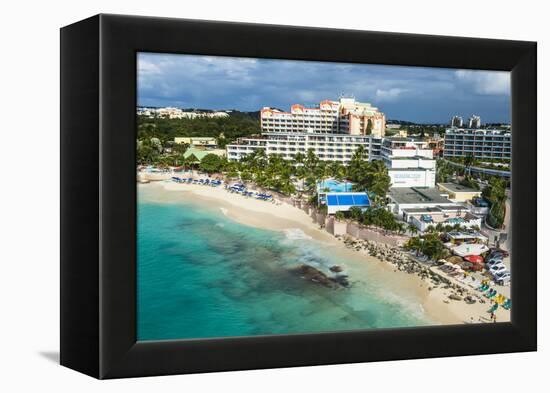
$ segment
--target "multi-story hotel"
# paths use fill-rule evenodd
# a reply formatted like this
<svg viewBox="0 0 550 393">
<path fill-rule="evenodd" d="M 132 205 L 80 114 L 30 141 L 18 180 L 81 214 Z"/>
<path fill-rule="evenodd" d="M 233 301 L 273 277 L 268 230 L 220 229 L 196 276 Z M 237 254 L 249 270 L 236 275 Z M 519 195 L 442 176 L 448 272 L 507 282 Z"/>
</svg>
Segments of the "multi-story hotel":
<svg viewBox="0 0 550 393">
<path fill-rule="evenodd" d="M 383 138 L 385 130 L 385 116 L 370 104 L 360 103 L 348 98 L 342 98 L 338 101 L 322 101 L 318 108 L 306 108 L 300 105 L 293 105 L 289 113 L 265 107 L 261 112 L 261 120 L 262 136 L 242 138 L 235 144 L 227 145 L 227 156 L 229 160 L 238 160 L 258 149 L 263 149 L 268 154 L 278 154 L 286 159 L 292 159 L 298 153 L 306 154 L 310 149 L 323 161 L 338 161 L 345 164 L 349 163 L 355 150 L 360 146 L 364 146 L 370 160 L 381 159 L 388 168 L 388 172 L 392 182 L 392 187 L 435 187 L 435 162 L 432 149 L 427 142 L 420 142 L 405 138 Z"/>
<path fill-rule="evenodd" d="M 446 130 L 443 157 L 448 158 L 472 156 L 477 159 L 487 159 L 510 160 L 512 152 L 512 139 L 510 131 L 469 129 L 455 129 L 451 128 Z"/>
<path fill-rule="evenodd" d="M 301 153 L 305 155 L 310 149 L 323 161 L 337 161 L 347 164 L 351 159 L 354 152 L 359 146 L 363 145 L 369 157 L 379 157 L 382 139 L 370 136 L 354 136 L 338 134 L 317 134 L 290 132 L 281 132 L 279 133 L 263 133 L 262 136 L 245 138 L 239 139 L 237 144 L 227 145 L 227 156 L 229 160 L 240 160 L 244 155 L 249 154 L 258 149 L 263 149 L 268 154 L 278 154 L 287 159 L 293 159 L 297 153 Z"/>
<path fill-rule="evenodd" d="M 403 138 L 383 139 L 380 157 L 387 167 L 393 188 L 427 187 L 431 188 L 435 187 L 436 173 L 436 161 L 433 157 L 433 151 L 426 141 L 415 141 L 411 139 Z"/>
<path fill-rule="evenodd" d="M 271 108 L 262 108 L 260 115 L 262 136 L 245 138 L 240 139 L 236 144 L 227 145 L 227 157 L 231 160 L 239 160 L 242 156 L 250 153 L 257 149 L 264 149 L 267 154 L 278 154 L 287 159 L 291 159 L 299 152 L 305 154 L 310 148 L 321 160 L 332 161 L 339 161 L 346 164 L 350 161 L 354 151 L 360 146 L 364 146 L 370 157 L 379 156 L 382 138 L 385 132 L 385 115 L 376 108 L 367 103 L 361 103 L 352 98 L 340 98 L 339 101 L 322 101 L 318 107 L 312 108 L 297 104 L 292 105 L 290 113 Z"/>
<path fill-rule="evenodd" d="M 267 107 L 261 110 L 260 116 L 262 132 L 296 132 L 319 133 L 337 133 L 355 135 L 369 135 L 381 137 L 385 134 L 385 115 L 376 108 L 367 103 L 361 103 L 352 98 L 340 98 L 340 101 L 322 101 L 318 107 L 308 108 L 298 104 L 292 105 L 290 113 Z"/>
</svg>

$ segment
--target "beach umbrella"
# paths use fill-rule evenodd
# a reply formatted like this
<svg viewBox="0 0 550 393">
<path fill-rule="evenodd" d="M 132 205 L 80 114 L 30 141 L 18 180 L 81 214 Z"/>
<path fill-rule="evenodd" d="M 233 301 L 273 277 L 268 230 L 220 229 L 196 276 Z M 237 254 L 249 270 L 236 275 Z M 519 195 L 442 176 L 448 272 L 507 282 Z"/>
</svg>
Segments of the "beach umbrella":
<svg viewBox="0 0 550 393">
<path fill-rule="evenodd" d="M 465 260 L 474 263 L 483 263 L 484 261 L 483 257 L 482 257 L 479 255 L 468 255 L 464 257 Z"/>
<path fill-rule="evenodd" d="M 452 256 L 447 258 L 447 261 L 453 264 L 458 264 L 464 261 L 463 260 L 461 257 L 457 256 Z"/>
</svg>

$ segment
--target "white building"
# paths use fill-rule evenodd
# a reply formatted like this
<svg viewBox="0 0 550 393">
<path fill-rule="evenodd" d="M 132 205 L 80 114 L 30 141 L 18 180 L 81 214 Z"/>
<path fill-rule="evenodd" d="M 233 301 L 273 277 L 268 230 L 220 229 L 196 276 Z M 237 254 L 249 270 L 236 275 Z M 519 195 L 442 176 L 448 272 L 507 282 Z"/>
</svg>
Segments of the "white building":
<svg viewBox="0 0 550 393">
<path fill-rule="evenodd" d="M 316 107 L 308 107 L 298 104 L 292 105 L 290 112 L 286 112 L 266 107 L 261 110 L 260 116 L 262 136 L 242 138 L 235 144 L 227 145 L 227 157 L 231 160 L 238 160 L 257 149 L 264 149 L 267 154 L 278 154 L 287 159 L 291 159 L 298 153 L 306 154 L 310 148 L 323 161 L 337 161 L 347 164 L 350 160 L 355 150 L 360 146 L 364 146 L 370 158 L 379 158 L 382 138 L 385 132 L 385 115 L 376 108 L 367 103 L 356 102 L 354 98 L 340 98 L 339 101 L 324 100 Z"/>
<path fill-rule="evenodd" d="M 462 205 L 446 205 L 448 206 L 443 206 L 420 208 L 414 208 L 404 209 L 403 212 L 405 221 L 416 226 L 419 231 L 423 232 L 430 227 L 435 227 L 439 224 L 446 226 L 454 226 L 458 224 L 463 228 L 481 228 L 481 218 L 471 213 Z"/>
<path fill-rule="evenodd" d="M 471 129 L 478 128 L 482 127 L 481 126 L 481 121 L 480 116 L 474 115 L 472 115 L 469 119 L 468 127 Z"/>
<path fill-rule="evenodd" d="M 452 117 L 451 122 L 451 127 L 456 127 L 460 128 L 463 127 L 463 118 L 455 115 L 455 116 Z"/>
<path fill-rule="evenodd" d="M 382 139 L 370 136 L 356 136 L 337 134 L 325 134 L 291 133 L 278 132 L 276 133 L 263 133 L 262 136 L 242 138 L 235 144 L 227 145 L 227 156 L 229 160 L 240 160 L 244 155 L 249 154 L 259 149 L 265 150 L 267 155 L 274 154 L 278 154 L 287 159 L 293 159 L 297 153 L 307 154 L 310 149 L 323 161 L 339 161 L 345 164 L 349 163 L 355 150 L 360 146 L 364 146 L 365 150 L 369 157 L 380 158 L 380 152 Z"/>
<path fill-rule="evenodd" d="M 407 188 L 391 187 L 387 196 L 389 201 L 388 208 L 395 214 L 404 216 L 402 221 L 409 222 L 406 212 L 411 210 L 409 209 L 418 209 L 433 208 L 444 209 L 448 208 L 455 209 L 460 209 L 466 213 L 467 209 L 464 205 L 454 203 L 447 198 L 436 188 L 419 188 L 415 187 Z"/>
<path fill-rule="evenodd" d="M 426 187 L 431 188 L 435 187 L 436 171 L 436 161 L 433 157 L 433 149 L 430 148 L 427 142 L 414 140 L 405 138 L 393 138 L 391 139 L 384 139 L 381 148 L 381 158 L 387 166 L 389 175 L 391 179 L 392 187 Z"/>
<path fill-rule="evenodd" d="M 512 153 L 512 136 L 510 131 L 481 129 L 446 129 L 443 154 L 444 158 L 461 157 L 472 156 L 477 159 L 487 159 L 510 160 Z"/>
<path fill-rule="evenodd" d="M 140 115 L 146 116 L 150 118 L 155 117 L 161 117 L 173 119 L 184 119 L 182 118 L 192 119 L 204 117 L 213 118 L 218 118 L 227 117 L 230 115 L 228 113 L 219 111 L 214 112 L 194 111 L 184 111 L 179 108 L 172 107 L 154 108 L 138 107 L 137 113 Z"/>
</svg>

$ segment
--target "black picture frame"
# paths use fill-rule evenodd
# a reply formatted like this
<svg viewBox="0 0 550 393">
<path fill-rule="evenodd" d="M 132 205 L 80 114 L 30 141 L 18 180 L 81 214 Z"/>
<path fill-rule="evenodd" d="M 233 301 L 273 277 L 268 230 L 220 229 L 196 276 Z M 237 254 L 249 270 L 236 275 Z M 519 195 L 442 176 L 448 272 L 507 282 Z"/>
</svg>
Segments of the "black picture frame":
<svg viewBox="0 0 550 393">
<path fill-rule="evenodd" d="M 62 28 L 61 33 L 61 364 L 97 378 L 111 378 L 389 360 L 499 353 L 536 350 L 536 143 L 537 123 L 536 42 L 530 42 L 248 24 L 101 14 Z M 136 342 L 136 162 L 135 158 L 136 108 L 136 55 L 137 51 L 307 60 L 511 71 L 512 93 L 513 164 L 512 169 L 513 284 L 511 289 L 514 306 L 510 323 L 460 325 L 305 334 L 143 342 Z"/>
</svg>

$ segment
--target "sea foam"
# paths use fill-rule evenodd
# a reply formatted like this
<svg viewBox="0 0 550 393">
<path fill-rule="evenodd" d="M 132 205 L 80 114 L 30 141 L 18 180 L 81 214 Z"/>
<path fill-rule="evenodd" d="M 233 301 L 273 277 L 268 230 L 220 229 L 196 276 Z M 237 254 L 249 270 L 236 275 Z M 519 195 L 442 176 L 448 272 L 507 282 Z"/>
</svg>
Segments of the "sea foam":
<svg viewBox="0 0 550 393">
<path fill-rule="evenodd" d="M 288 240 L 295 240 L 312 239 L 312 237 L 304 233 L 301 229 L 295 228 L 290 228 L 284 230 L 285 235 Z"/>
</svg>

